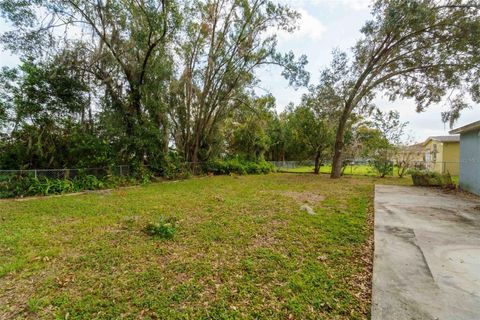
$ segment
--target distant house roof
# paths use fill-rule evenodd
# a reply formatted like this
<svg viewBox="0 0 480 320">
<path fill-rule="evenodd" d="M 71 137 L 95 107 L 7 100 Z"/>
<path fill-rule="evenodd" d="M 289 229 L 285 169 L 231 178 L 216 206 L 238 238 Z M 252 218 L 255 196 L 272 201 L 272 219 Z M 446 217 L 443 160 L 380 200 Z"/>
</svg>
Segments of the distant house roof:
<svg viewBox="0 0 480 320">
<path fill-rule="evenodd" d="M 400 147 L 399 152 L 401 154 L 409 154 L 416 153 L 420 154 L 423 153 L 423 143 L 419 143 L 417 144 L 402 146 Z"/>
<path fill-rule="evenodd" d="M 432 140 L 438 141 L 441 142 L 459 142 L 460 140 L 460 136 L 458 135 L 450 135 L 446 136 L 432 136 L 428 138 L 427 139 L 423 144 L 424 145 L 425 145 Z"/>
<path fill-rule="evenodd" d="M 449 132 L 449 133 L 454 134 L 458 134 L 474 130 L 480 129 L 480 121 L 477 121 L 461 127 L 460 127 Z"/>
<path fill-rule="evenodd" d="M 417 144 L 408 145 L 403 147 L 402 149 L 413 151 L 411 150 L 422 150 L 423 144 L 424 143 L 415 143 Z"/>
<path fill-rule="evenodd" d="M 422 147 L 422 143 L 417 143 L 412 145 L 406 146 L 409 148 L 413 148 L 411 149 L 416 148 L 420 148 Z"/>
</svg>

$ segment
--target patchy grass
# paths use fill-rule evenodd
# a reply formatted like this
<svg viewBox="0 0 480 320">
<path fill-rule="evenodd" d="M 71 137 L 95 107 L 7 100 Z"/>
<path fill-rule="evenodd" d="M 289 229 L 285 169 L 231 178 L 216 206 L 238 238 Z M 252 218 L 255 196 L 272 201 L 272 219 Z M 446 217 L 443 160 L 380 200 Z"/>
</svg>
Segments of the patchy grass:
<svg viewBox="0 0 480 320">
<path fill-rule="evenodd" d="M 373 187 L 375 182 L 408 184 L 409 180 L 354 177 L 331 180 L 324 176 L 285 174 L 272 174 L 264 176 L 219 176 L 117 190 L 110 193 L 97 193 L 20 201 L 0 201 L 0 319 L 36 319 L 40 318 L 99 319 L 126 318 L 165 319 L 363 319 L 368 317 L 370 306 L 370 275 L 372 247 L 372 228 L 371 223 Z M 176 218 L 176 232 L 173 239 L 167 240 L 148 235 L 144 230 L 149 223 L 158 221 L 159 217 Z M 298 193 L 316 194 L 323 198 L 312 206 L 318 214 L 311 216 L 299 210 L 302 199 L 289 196 Z"/>
</svg>

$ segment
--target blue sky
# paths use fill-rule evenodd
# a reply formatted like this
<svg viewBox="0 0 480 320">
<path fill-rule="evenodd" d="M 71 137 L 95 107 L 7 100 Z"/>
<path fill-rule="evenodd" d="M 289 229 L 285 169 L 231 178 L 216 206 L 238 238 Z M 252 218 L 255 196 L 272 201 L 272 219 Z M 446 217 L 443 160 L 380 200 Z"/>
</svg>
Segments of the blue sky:
<svg viewBox="0 0 480 320">
<path fill-rule="evenodd" d="M 329 64 L 332 50 L 336 48 L 348 50 L 361 35 L 359 31 L 366 20 L 370 17 L 369 0 L 276 0 L 282 3 L 288 4 L 302 14 L 302 18 L 299 22 L 299 30 L 292 34 L 278 33 L 279 43 L 279 50 L 284 52 L 292 50 L 297 55 L 306 54 L 310 63 L 307 67 L 311 74 L 311 83 L 318 83 L 319 69 Z M 446 109 L 447 105 L 439 105 L 432 107 L 427 111 L 420 114 L 416 113 L 414 102 L 407 100 L 399 100 L 392 103 L 379 97 L 376 102 L 377 106 L 385 110 L 395 109 L 399 111 L 404 122 L 408 121 L 407 133 L 417 141 L 424 141 L 428 136 L 448 134 L 449 129 L 448 125 L 444 125 L 441 120 L 441 111 Z M 298 103 L 302 94 L 305 90 L 296 90 L 288 86 L 287 81 L 283 79 L 278 68 L 261 70 L 258 74 L 261 80 L 260 87 L 274 95 L 277 101 L 277 109 L 281 112 L 289 102 Z M 456 126 L 463 125 L 480 119 L 480 107 L 478 106 L 471 110 L 467 110 L 463 113 Z M 13 66 L 18 63 L 18 58 L 2 49 L 0 53 L 0 66 Z M 6 31 L 9 27 L 1 20 L 0 25 L 0 32 Z M 258 93 L 265 92 L 261 89 Z"/>
</svg>

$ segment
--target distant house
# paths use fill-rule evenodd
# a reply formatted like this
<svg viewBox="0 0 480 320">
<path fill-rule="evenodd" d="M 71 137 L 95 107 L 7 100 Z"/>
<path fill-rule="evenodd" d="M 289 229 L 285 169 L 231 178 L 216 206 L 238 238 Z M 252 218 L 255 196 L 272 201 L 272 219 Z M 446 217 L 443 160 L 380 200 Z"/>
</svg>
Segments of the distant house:
<svg viewBox="0 0 480 320">
<path fill-rule="evenodd" d="M 424 161 L 427 169 L 441 173 L 449 173 L 452 175 L 458 175 L 460 170 L 459 168 L 460 156 L 460 135 L 450 135 L 448 136 L 434 136 L 430 137 L 423 143 Z"/>
<path fill-rule="evenodd" d="M 477 121 L 453 130 L 449 133 L 460 134 L 460 169 L 459 184 L 461 188 L 476 194 L 480 195 L 480 121 Z"/>
<path fill-rule="evenodd" d="M 398 151 L 393 160 L 399 165 L 403 163 L 408 163 L 416 167 L 423 165 L 424 161 L 424 152 L 422 142 L 417 144 L 409 145 L 405 146 L 401 146 Z"/>
<path fill-rule="evenodd" d="M 402 147 L 401 147 L 398 153 L 398 157 L 400 161 L 403 159 L 407 160 L 410 162 L 423 162 L 424 160 L 424 153 L 423 146 L 422 142 L 417 144 L 410 145 Z"/>
</svg>

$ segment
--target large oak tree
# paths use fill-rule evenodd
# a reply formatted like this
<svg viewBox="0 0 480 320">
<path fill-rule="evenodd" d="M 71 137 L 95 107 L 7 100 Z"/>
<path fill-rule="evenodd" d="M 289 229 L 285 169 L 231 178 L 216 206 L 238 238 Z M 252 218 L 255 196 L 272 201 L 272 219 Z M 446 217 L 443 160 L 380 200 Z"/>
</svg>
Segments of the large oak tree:
<svg viewBox="0 0 480 320">
<path fill-rule="evenodd" d="M 148 156 L 145 143 L 147 127 L 157 131 L 166 125 L 166 116 L 158 114 L 164 111 L 159 99 L 146 99 L 153 94 L 148 91 L 147 84 L 156 80 L 158 88 L 170 78 L 171 54 L 171 41 L 178 27 L 180 18 L 176 9 L 176 2 L 169 0 L 30 0 L 5 0 L 0 2 L 0 12 L 15 26 L 14 30 L 3 35 L 2 40 L 5 45 L 23 56 L 40 57 L 50 61 L 53 57 L 74 69 L 90 83 L 92 92 L 102 91 L 101 97 L 105 108 L 112 112 L 119 127 L 117 133 L 124 146 L 121 151 L 125 161 L 143 162 Z M 167 144 L 167 138 L 154 141 L 156 147 Z"/>
<path fill-rule="evenodd" d="M 353 55 L 349 61 L 345 54 L 336 54 L 332 65 L 323 72 L 321 78 L 321 86 L 330 88 L 329 95 L 335 97 L 342 110 L 337 129 L 331 178 L 337 178 L 341 175 L 345 128 L 351 114 L 356 110 L 370 104 L 377 93 L 383 93 L 391 99 L 404 98 L 413 98 L 417 105 L 417 110 L 422 111 L 433 103 L 437 103 L 447 98 L 451 106 L 451 111 L 443 114 L 444 121 L 454 121 L 467 105 L 465 98 L 468 92 L 474 101 L 480 101 L 479 69 L 480 47 L 480 21 L 478 1 L 452 0 L 439 1 L 431 0 L 377 0 L 373 7 L 373 19 L 362 28 L 363 37 L 353 49 Z"/>
<path fill-rule="evenodd" d="M 185 32 L 180 36 L 179 59 L 182 68 L 174 85 L 174 99 L 171 118 L 175 127 L 175 141 L 178 149 L 182 151 L 186 160 L 191 162 L 204 161 L 210 157 L 212 149 L 211 145 L 219 133 L 219 125 L 239 103 L 246 90 L 256 84 L 257 80 L 255 73 L 262 65 L 279 65 L 284 68 L 283 74 L 293 82 L 303 85 L 308 79 L 308 75 L 303 68 L 306 63 L 305 56 L 296 62 L 292 53 L 283 55 L 276 51 L 277 39 L 272 31 L 279 30 L 293 31 L 298 14 L 287 6 L 276 4 L 268 0 L 218 0 L 202 1 L 198 0 L 186 9 Z"/>
</svg>

